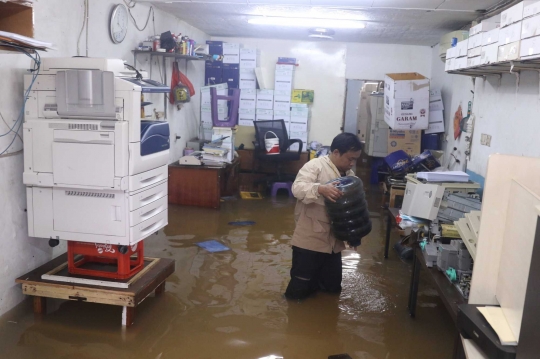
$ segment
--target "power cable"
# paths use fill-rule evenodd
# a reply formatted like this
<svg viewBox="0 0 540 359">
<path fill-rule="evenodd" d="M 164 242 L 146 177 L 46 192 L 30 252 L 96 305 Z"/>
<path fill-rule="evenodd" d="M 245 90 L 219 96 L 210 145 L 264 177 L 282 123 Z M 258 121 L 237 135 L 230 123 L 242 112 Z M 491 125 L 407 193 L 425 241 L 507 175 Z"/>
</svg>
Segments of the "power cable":
<svg viewBox="0 0 540 359">
<path fill-rule="evenodd" d="M 131 9 L 136 5 L 133 5 L 133 7 L 129 7 L 128 5 L 128 12 L 135 26 L 139 31 L 143 31 L 147 28 L 150 18 L 151 14 L 154 22 L 154 27 L 155 25 L 155 21 L 154 16 L 155 14 L 153 6 L 150 6 L 147 18 L 145 24 L 143 28 L 140 28 L 137 23 L 137 22 L 131 12 Z"/>
<path fill-rule="evenodd" d="M 87 23 L 86 21 L 87 17 L 87 1 L 89 0 L 84 0 L 83 4 L 84 8 L 83 19 L 83 23 L 78 37 L 77 44 L 77 56 L 80 56 L 80 41 L 84 30 Z"/>
</svg>

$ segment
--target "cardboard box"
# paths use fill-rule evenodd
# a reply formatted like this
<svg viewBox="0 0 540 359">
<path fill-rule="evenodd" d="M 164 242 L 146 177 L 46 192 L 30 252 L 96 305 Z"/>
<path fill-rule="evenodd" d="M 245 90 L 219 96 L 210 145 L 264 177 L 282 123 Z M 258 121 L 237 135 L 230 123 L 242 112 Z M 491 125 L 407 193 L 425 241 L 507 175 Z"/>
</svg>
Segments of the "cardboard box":
<svg viewBox="0 0 540 359">
<path fill-rule="evenodd" d="M 456 58 L 462 57 L 466 57 L 468 52 L 468 39 L 467 39 L 457 43 L 456 47 L 455 47 L 457 50 Z"/>
<path fill-rule="evenodd" d="M 296 89 L 292 91 L 292 102 L 295 103 L 301 103 L 312 104 L 314 101 L 314 91 L 312 90 L 300 90 Z"/>
<path fill-rule="evenodd" d="M 257 109 L 256 116 L 256 121 L 259 121 L 266 120 L 270 121 L 274 119 L 274 111 L 272 110 Z"/>
<path fill-rule="evenodd" d="M 529 38 L 521 41 L 520 50 L 520 57 L 523 59 L 528 59 L 538 57 L 540 54 L 540 36 L 536 36 L 536 37 Z"/>
<path fill-rule="evenodd" d="M 223 66 L 222 62 L 212 61 L 208 60 L 210 61 L 206 61 L 205 70 L 205 84 L 206 86 L 219 84 L 223 83 Z"/>
<path fill-rule="evenodd" d="M 256 89 L 257 85 L 256 75 L 255 73 L 255 69 L 245 69 L 241 67 L 240 68 L 239 88 L 242 89 Z"/>
<path fill-rule="evenodd" d="M 253 122 L 257 119 L 256 118 L 255 110 L 249 110 L 254 112 L 245 112 L 240 111 L 241 110 L 246 110 L 244 109 L 239 109 L 239 125 L 241 126 L 245 126 L 252 127 L 254 126 Z"/>
<path fill-rule="evenodd" d="M 445 71 L 447 72 L 452 70 L 453 62 L 455 62 L 455 59 L 453 58 L 451 59 L 447 59 L 445 63 Z"/>
<path fill-rule="evenodd" d="M 459 52 L 460 51 L 456 48 L 458 47 L 451 47 L 447 50 L 446 54 L 446 58 L 447 60 L 449 59 L 456 58 L 458 56 Z"/>
<path fill-rule="evenodd" d="M 441 133 L 445 132 L 444 120 L 443 111 L 436 110 L 438 111 L 430 111 L 430 118 L 429 125 L 428 129 L 424 131 L 425 133 L 426 134 Z"/>
<path fill-rule="evenodd" d="M 243 90 L 256 90 L 257 86 L 257 81 L 253 79 L 246 80 L 241 78 L 239 82 L 239 88 Z"/>
<path fill-rule="evenodd" d="M 291 108 L 293 109 L 297 108 L 308 109 L 308 104 L 300 103 L 291 103 Z"/>
<path fill-rule="evenodd" d="M 524 20 L 522 23 L 521 39 L 525 39 L 533 37 L 540 35 L 540 15 L 538 16 L 534 16 Z"/>
<path fill-rule="evenodd" d="M 467 60 L 467 68 L 476 67 L 481 65 L 481 57 L 479 56 L 475 57 L 469 58 Z"/>
<path fill-rule="evenodd" d="M 493 22 L 482 21 L 481 23 L 475 26 L 471 27 L 469 34 L 470 37 L 475 36 L 479 34 L 487 32 L 497 28 L 501 25 L 499 24 L 501 23 Z"/>
<path fill-rule="evenodd" d="M 217 95 L 223 96 L 227 96 L 228 94 L 228 84 L 224 83 L 220 84 L 202 87 L 201 90 L 201 106 L 205 106 L 206 105 L 210 106 L 211 104 L 211 99 L 210 88 L 216 88 L 217 92 Z M 218 106 L 227 106 L 227 101 L 225 100 L 218 100 Z"/>
<path fill-rule="evenodd" d="M 454 67 L 454 70 L 457 70 L 467 68 L 467 62 L 468 58 L 464 57 L 456 59 Z"/>
<path fill-rule="evenodd" d="M 428 112 L 429 108 L 430 88 L 430 80 L 421 74 L 415 73 L 399 73 L 397 74 L 386 74 L 385 79 L 384 104 L 385 112 L 384 120 L 392 129 L 399 130 L 414 130 L 427 129 L 429 116 Z"/>
<path fill-rule="evenodd" d="M 256 61 L 260 55 L 260 51 L 257 49 L 253 49 L 241 48 L 240 51 L 240 60 L 251 61 Z"/>
<path fill-rule="evenodd" d="M 256 109 L 239 108 L 239 112 L 238 110 L 239 116 L 242 116 L 255 117 L 256 113 Z"/>
<path fill-rule="evenodd" d="M 290 132 L 307 132 L 308 130 L 308 124 L 306 123 L 300 123 L 290 121 Z"/>
<path fill-rule="evenodd" d="M 498 43 L 500 31 L 499 27 L 490 31 L 486 32 L 482 34 L 482 46 L 486 46 L 494 43 Z"/>
<path fill-rule="evenodd" d="M 388 153 L 390 154 L 401 149 L 411 156 L 420 154 L 421 150 L 421 130 L 413 130 L 409 131 L 405 130 L 389 130 L 388 135 Z"/>
<path fill-rule="evenodd" d="M 222 56 L 223 54 L 223 46 L 224 42 L 222 41 L 208 41 L 210 40 L 206 41 L 206 44 L 209 45 L 209 55 L 217 55 Z"/>
<path fill-rule="evenodd" d="M 540 14 L 540 1 L 537 1 L 532 4 L 531 4 L 524 6 L 523 15 L 523 17 L 524 19 L 531 16 L 536 16 L 534 15 Z"/>
<path fill-rule="evenodd" d="M 442 97 L 440 90 L 436 90 L 434 91 L 430 91 L 430 105 L 429 107 L 430 111 L 440 111 L 444 110 L 444 107 Z"/>
<path fill-rule="evenodd" d="M 468 58 L 472 58 L 474 57 L 481 56 L 482 47 L 481 46 L 473 49 L 468 50 Z"/>
<path fill-rule="evenodd" d="M 518 22 L 507 27 L 503 28 L 500 29 L 499 34 L 499 40 L 498 42 L 499 46 L 505 45 L 511 43 L 521 40 L 521 36 L 522 22 Z"/>
<path fill-rule="evenodd" d="M 258 109 L 262 109 L 273 110 L 274 95 L 274 91 L 272 90 L 257 90 L 257 105 L 256 105 Z"/>
<path fill-rule="evenodd" d="M 248 109 L 255 109 L 256 107 L 256 90 L 254 89 L 242 89 L 240 95 L 240 104 L 239 108 Z"/>
<path fill-rule="evenodd" d="M 240 72 L 239 65 L 237 64 L 228 64 L 224 63 L 223 66 L 222 77 L 222 81 L 227 83 L 229 88 L 239 88 Z"/>
<path fill-rule="evenodd" d="M 468 50 L 476 48 L 482 46 L 482 40 L 483 36 L 482 34 L 478 34 L 471 37 L 469 37 L 468 42 L 467 48 Z"/>
<path fill-rule="evenodd" d="M 259 67 L 259 58 L 258 56 L 255 58 L 240 58 L 240 65 L 241 69 L 257 69 L 255 68 Z"/>
<path fill-rule="evenodd" d="M 277 119 L 282 119 L 290 121 L 291 116 L 291 112 L 289 111 L 278 110 L 274 110 L 274 119 L 279 120 Z"/>
<path fill-rule="evenodd" d="M 503 28 L 510 25 L 520 21 L 523 19 L 524 11 L 525 6 L 533 5 L 536 1 L 523 1 L 506 10 L 501 13 L 501 28 Z"/>
<path fill-rule="evenodd" d="M 289 91 L 291 94 L 293 87 L 292 80 L 276 79 L 275 82 L 274 90 L 279 91 Z"/>
<path fill-rule="evenodd" d="M 498 43 L 494 43 L 487 46 L 482 47 L 481 62 L 482 65 L 497 63 L 498 61 L 498 47 L 499 49 Z"/>
<path fill-rule="evenodd" d="M 224 55 L 223 62 L 225 64 L 239 64 L 240 62 L 240 51 L 241 45 L 238 43 L 223 43 L 223 57 Z"/>
<path fill-rule="evenodd" d="M 208 122 L 212 123 L 212 117 L 211 106 L 209 105 L 203 105 L 205 106 L 201 106 L 201 120 L 204 122 Z M 228 108 L 225 106 L 218 106 L 218 120 L 223 121 L 227 118 L 228 114 Z"/>
<path fill-rule="evenodd" d="M 521 41 L 517 41 L 503 46 L 499 46 L 498 53 L 498 60 L 499 62 L 503 61 L 507 61 L 516 60 L 520 58 L 520 54 L 521 48 L 520 50 Z"/>
</svg>

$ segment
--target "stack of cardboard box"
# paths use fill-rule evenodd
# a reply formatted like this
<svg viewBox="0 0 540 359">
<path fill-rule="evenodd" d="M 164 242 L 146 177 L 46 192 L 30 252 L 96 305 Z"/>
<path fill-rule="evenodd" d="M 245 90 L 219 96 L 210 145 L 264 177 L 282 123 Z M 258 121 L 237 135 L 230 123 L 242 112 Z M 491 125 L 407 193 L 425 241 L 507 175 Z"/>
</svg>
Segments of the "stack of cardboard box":
<svg viewBox="0 0 540 359">
<path fill-rule="evenodd" d="M 534 1 L 523 1 L 501 13 L 501 27 L 499 33 L 499 38 L 498 43 L 499 47 L 498 52 L 498 61 L 501 62 L 505 61 L 518 60 L 520 56 L 521 36 L 524 11 L 524 7 L 530 5 L 534 4 Z"/>
<path fill-rule="evenodd" d="M 498 29 L 500 25 L 500 15 L 482 21 L 480 24 L 474 26 L 470 29 L 468 43 L 468 54 L 467 67 L 472 67 L 481 66 L 483 59 L 482 55 L 483 51 L 483 47 L 498 41 Z M 492 32 L 487 37 L 483 35 L 489 32 Z"/>
<path fill-rule="evenodd" d="M 443 114 L 444 108 L 441 92 L 440 90 L 431 90 L 430 93 L 429 121 L 428 129 L 424 130 L 426 134 L 441 133 L 445 131 L 444 122 L 444 118 Z"/>
<path fill-rule="evenodd" d="M 521 37 L 520 54 L 521 59 L 527 60 L 540 57 L 540 0 L 524 7 Z"/>
<path fill-rule="evenodd" d="M 211 109 L 211 101 L 210 88 L 216 88 L 218 96 L 228 96 L 228 87 L 227 83 L 222 83 L 224 84 L 220 84 L 203 87 L 201 89 L 201 121 L 204 133 L 204 139 L 210 139 L 212 131 L 213 125 Z M 218 120 L 225 121 L 228 115 L 228 110 L 227 101 L 223 100 L 218 100 Z"/>
</svg>

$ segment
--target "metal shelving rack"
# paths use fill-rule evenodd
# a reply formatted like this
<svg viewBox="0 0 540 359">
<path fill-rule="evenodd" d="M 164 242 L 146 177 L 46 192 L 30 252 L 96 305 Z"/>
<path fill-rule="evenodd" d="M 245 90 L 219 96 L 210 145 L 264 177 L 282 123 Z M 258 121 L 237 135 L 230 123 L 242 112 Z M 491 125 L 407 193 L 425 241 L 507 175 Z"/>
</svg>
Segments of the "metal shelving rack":
<svg viewBox="0 0 540 359">
<path fill-rule="evenodd" d="M 540 71 L 540 58 L 537 59 L 508 61 L 468 68 L 461 69 L 457 70 L 447 71 L 447 73 L 452 74 L 463 75 L 473 77 L 484 77 L 492 75 L 513 74 L 518 76 L 521 71 Z"/>
<path fill-rule="evenodd" d="M 134 65 L 136 68 L 137 60 L 137 56 L 142 54 L 150 56 L 150 78 L 152 78 L 153 58 L 156 57 L 162 57 L 162 63 L 164 84 L 167 85 L 166 60 L 168 58 L 172 58 L 175 60 L 198 61 L 204 61 L 208 58 L 204 57 L 200 58 L 195 56 L 183 55 L 175 53 L 160 52 L 137 50 L 132 50 L 134 58 Z M 165 118 L 167 118 L 167 96 L 164 96 L 164 108 Z"/>
</svg>

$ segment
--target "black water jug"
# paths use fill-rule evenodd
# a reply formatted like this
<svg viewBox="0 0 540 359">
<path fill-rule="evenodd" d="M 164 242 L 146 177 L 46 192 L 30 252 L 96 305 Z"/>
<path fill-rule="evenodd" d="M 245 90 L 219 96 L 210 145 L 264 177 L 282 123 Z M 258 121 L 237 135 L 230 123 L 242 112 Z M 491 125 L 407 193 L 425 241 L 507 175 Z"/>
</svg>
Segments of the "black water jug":
<svg viewBox="0 0 540 359">
<path fill-rule="evenodd" d="M 372 229 L 372 224 L 370 219 L 362 181 L 358 177 L 348 176 L 333 180 L 327 183 L 334 185 L 343 193 L 342 197 L 335 202 L 332 202 L 326 199 L 325 201 L 327 212 L 331 222 L 332 231 L 336 239 L 346 242 L 351 246 L 355 247 L 361 245 L 361 239 L 370 233 Z"/>
</svg>

